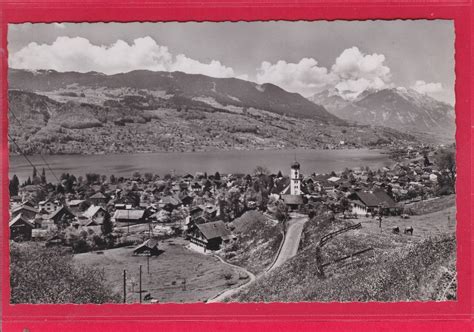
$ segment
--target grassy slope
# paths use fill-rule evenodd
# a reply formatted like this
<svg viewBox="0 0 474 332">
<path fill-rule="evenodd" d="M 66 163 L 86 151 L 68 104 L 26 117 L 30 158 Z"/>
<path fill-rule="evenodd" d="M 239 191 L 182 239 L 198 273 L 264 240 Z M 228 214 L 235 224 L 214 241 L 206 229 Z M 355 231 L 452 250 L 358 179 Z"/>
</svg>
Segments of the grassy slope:
<svg viewBox="0 0 474 332">
<path fill-rule="evenodd" d="M 397 218 L 385 219 L 381 230 L 376 221 L 368 219 L 331 221 L 328 216 L 320 215 L 309 221 L 305 227 L 298 255 L 230 300 L 233 301 L 256 302 L 263 301 L 395 301 L 430 300 L 436 299 L 451 278 L 446 270 L 454 272 L 456 263 L 455 226 L 453 222 L 455 210 L 452 206 L 443 210 L 419 216 L 412 216 L 409 220 Z M 316 257 L 321 257 L 321 262 L 325 263 L 369 247 L 376 249 L 354 259 L 330 265 L 324 269 L 325 277 L 318 277 Z M 323 235 L 357 222 L 362 222 L 362 228 L 344 233 L 331 240 L 319 251 L 316 244 Z M 391 227 L 398 226 L 402 229 L 411 225 L 415 230 L 414 235 L 392 234 Z"/>
<path fill-rule="evenodd" d="M 269 302 L 273 301 L 284 302 L 307 301 L 325 302 L 378 301 L 398 301 L 435 300 L 442 291 L 445 284 L 444 268 L 454 271 L 455 263 L 455 240 L 453 235 L 440 238 L 429 239 L 417 245 L 413 246 L 408 250 L 358 261 L 349 266 L 340 266 L 338 274 L 330 277 L 322 278 L 317 276 L 315 260 L 315 246 L 311 246 L 289 261 L 280 268 L 265 276 L 236 296 L 232 301 L 253 302 Z"/>
<path fill-rule="evenodd" d="M 241 217 L 233 221 L 234 232 L 237 236 L 237 240 L 224 249 L 223 257 L 230 263 L 243 267 L 255 274 L 263 272 L 273 261 L 283 238 L 281 226 L 269 220 L 259 212 L 255 211 L 248 211 Z"/>
<path fill-rule="evenodd" d="M 116 293 L 122 294 L 123 281 L 122 276 L 123 270 L 127 269 L 127 303 L 138 302 L 139 298 L 138 290 L 139 274 L 139 266 L 142 265 L 143 277 L 143 289 L 160 302 L 186 303 L 195 302 L 203 302 L 231 286 L 242 282 L 239 278 L 239 273 L 228 266 L 221 263 L 217 258 L 201 254 L 184 248 L 186 242 L 181 239 L 166 240 L 159 243 L 159 247 L 163 252 L 158 256 L 149 258 L 150 273 L 147 273 L 147 257 L 132 256 L 133 247 L 127 247 L 105 250 L 101 255 L 94 252 L 74 255 L 74 264 L 100 268 L 104 270 L 105 277 Z M 187 281 L 183 288 L 183 280 Z"/>
<path fill-rule="evenodd" d="M 169 105 L 146 110 L 140 109 L 140 105 L 127 102 L 120 98 L 128 95 L 131 91 L 113 91 L 118 103 L 118 107 L 103 107 L 103 103 L 108 100 L 108 92 L 101 90 L 92 95 L 88 90 L 87 97 L 66 97 L 63 91 L 55 95 L 48 93 L 51 99 L 39 95 L 20 92 L 10 92 L 10 110 L 15 112 L 22 122 L 31 115 L 37 118 L 32 128 L 21 126 L 15 121 L 11 121 L 11 134 L 22 148 L 29 153 L 38 153 L 40 149 L 48 148 L 47 153 L 107 153 L 147 151 L 204 151 L 236 149 L 307 148 L 322 148 L 328 144 L 337 145 L 342 140 L 350 147 L 377 146 L 386 143 L 410 140 L 410 136 L 388 129 L 365 127 L 348 127 L 333 125 L 322 125 L 315 120 L 278 117 L 271 113 L 259 110 L 253 110 L 244 115 L 243 109 L 221 110 L 217 111 L 211 107 L 199 109 L 177 107 L 171 100 L 163 99 Z M 132 122 L 120 126 L 113 122 L 125 118 Z M 34 109 L 29 105 L 38 105 Z M 23 133 L 26 129 L 27 135 Z"/>
</svg>

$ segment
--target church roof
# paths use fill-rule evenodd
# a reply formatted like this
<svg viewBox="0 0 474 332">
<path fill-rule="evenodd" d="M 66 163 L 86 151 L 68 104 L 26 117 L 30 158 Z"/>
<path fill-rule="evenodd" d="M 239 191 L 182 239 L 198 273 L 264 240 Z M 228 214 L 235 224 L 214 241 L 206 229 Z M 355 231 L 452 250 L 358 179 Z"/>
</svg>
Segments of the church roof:
<svg viewBox="0 0 474 332">
<path fill-rule="evenodd" d="M 298 161 L 297 163 L 296 159 L 291 165 L 291 168 L 296 169 L 300 169 L 300 165 Z"/>
</svg>

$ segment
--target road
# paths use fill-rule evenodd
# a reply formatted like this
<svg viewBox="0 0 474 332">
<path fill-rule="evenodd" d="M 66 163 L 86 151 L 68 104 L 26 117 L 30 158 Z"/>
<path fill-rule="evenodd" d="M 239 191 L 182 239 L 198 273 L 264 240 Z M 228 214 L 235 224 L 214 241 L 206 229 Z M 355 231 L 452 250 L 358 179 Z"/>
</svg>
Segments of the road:
<svg viewBox="0 0 474 332">
<path fill-rule="evenodd" d="M 288 222 L 288 227 L 283 244 L 278 253 L 278 257 L 275 259 L 273 264 L 264 272 L 260 275 L 256 276 L 250 272 L 243 268 L 226 262 L 224 260 L 217 256 L 223 263 L 249 275 L 249 281 L 241 286 L 227 290 L 216 297 L 207 301 L 207 303 L 213 303 L 220 302 L 246 288 L 254 282 L 260 277 L 280 266 L 289 259 L 296 255 L 300 243 L 302 230 L 304 225 L 308 219 L 306 215 L 291 213 L 291 218 Z"/>
<path fill-rule="evenodd" d="M 301 238 L 301 236 L 304 225 L 309 218 L 305 215 L 293 213 L 291 215 L 292 218 L 288 221 L 289 225 L 286 234 L 283 245 L 281 249 L 277 258 L 273 264 L 266 272 L 269 272 L 285 263 L 289 259 L 296 255 L 299 245 Z"/>
</svg>

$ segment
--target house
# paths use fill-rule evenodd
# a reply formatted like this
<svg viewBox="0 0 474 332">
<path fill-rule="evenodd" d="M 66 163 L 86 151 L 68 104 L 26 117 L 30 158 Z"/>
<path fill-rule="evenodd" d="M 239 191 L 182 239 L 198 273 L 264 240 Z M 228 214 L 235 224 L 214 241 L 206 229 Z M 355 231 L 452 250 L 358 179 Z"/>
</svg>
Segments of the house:
<svg viewBox="0 0 474 332">
<path fill-rule="evenodd" d="M 210 250 L 212 251 L 220 249 L 222 243 L 231 240 L 231 234 L 222 220 L 218 221 L 201 224 L 193 224 L 188 230 L 188 237 L 190 241 L 190 247 L 195 250 L 203 252 Z"/>
<path fill-rule="evenodd" d="M 32 235 L 32 231 L 35 226 L 27 220 L 22 214 L 18 214 L 9 222 L 10 236 L 10 240 L 19 241 L 27 241 L 31 240 Z"/>
<path fill-rule="evenodd" d="M 352 213 L 360 215 L 365 215 L 369 213 L 373 213 L 378 212 L 381 207 L 384 214 L 391 213 L 396 213 L 400 210 L 398 206 L 395 202 L 386 192 L 382 190 L 368 191 L 364 191 L 360 190 L 348 196 L 352 207 Z"/>
<path fill-rule="evenodd" d="M 133 223 L 142 223 L 146 222 L 146 215 L 145 210 L 140 210 L 127 209 L 123 210 L 116 210 L 113 217 L 116 222 Z"/>
<path fill-rule="evenodd" d="M 166 210 L 170 212 L 172 211 L 181 205 L 181 201 L 178 199 L 174 197 L 170 196 L 165 196 L 159 201 L 158 206 L 160 208 Z"/>
<path fill-rule="evenodd" d="M 303 196 L 301 195 L 297 195 L 285 194 L 280 196 L 283 202 L 288 206 L 290 210 L 297 210 L 303 204 L 304 204 Z"/>
<path fill-rule="evenodd" d="M 108 213 L 105 209 L 100 206 L 91 205 L 85 212 L 84 212 L 82 216 L 87 219 L 94 222 L 97 226 L 102 224 L 105 217 Z"/>
<path fill-rule="evenodd" d="M 97 192 L 97 193 L 89 197 L 89 199 L 93 205 L 103 205 L 107 203 L 108 202 L 108 198 L 103 194 L 101 192 Z"/>
<path fill-rule="evenodd" d="M 58 203 L 51 200 L 47 200 L 39 202 L 38 207 L 39 205 L 39 210 L 48 214 L 49 214 L 55 211 L 59 206 L 59 204 Z"/>
<path fill-rule="evenodd" d="M 29 205 L 24 204 L 24 205 L 14 208 L 11 212 L 11 216 L 12 218 L 17 216 L 21 214 L 22 216 L 28 220 L 31 220 L 35 218 L 35 217 L 39 212 L 38 210 L 34 208 Z"/>
<path fill-rule="evenodd" d="M 65 206 L 61 206 L 61 207 L 57 209 L 57 210 L 47 217 L 47 219 L 51 220 L 57 225 L 60 221 L 61 220 L 71 221 L 77 217 Z"/>
<path fill-rule="evenodd" d="M 73 200 L 69 200 L 71 201 L 67 202 L 67 205 L 72 212 L 76 212 L 76 213 L 80 211 L 81 204 L 84 202 L 85 202 L 85 200 L 75 199 Z"/>
<path fill-rule="evenodd" d="M 158 248 L 158 242 L 157 240 L 152 238 L 147 240 L 138 246 L 133 250 L 133 255 L 136 256 L 154 256 L 159 254 L 160 252 Z"/>
</svg>

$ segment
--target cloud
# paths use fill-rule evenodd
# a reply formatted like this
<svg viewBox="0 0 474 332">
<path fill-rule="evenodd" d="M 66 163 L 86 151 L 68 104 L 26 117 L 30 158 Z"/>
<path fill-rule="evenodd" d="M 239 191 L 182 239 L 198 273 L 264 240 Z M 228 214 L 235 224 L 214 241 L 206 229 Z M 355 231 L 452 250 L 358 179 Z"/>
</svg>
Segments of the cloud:
<svg viewBox="0 0 474 332">
<path fill-rule="evenodd" d="M 344 50 L 336 59 L 334 64 L 329 71 L 326 67 L 318 66 L 318 61 L 313 58 L 303 58 L 297 63 L 291 63 L 281 60 L 274 64 L 264 61 L 257 70 L 257 83 L 272 83 L 292 92 L 297 92 L 305 96 L 309 96 L 324 89 L 335 89 L 344 97 L 349 99 L 354 97 L 367 89 L 381 89 L 392 86 L 390 68 L 385 65 L 385 56 L 382 54 L 364 54 L 356 47 L 352 47 Z"/>
<path fill-rule="evenodd" d="M 89 40 L 81 37 L 59 37 L 51 44 L 43 44 L 31 43 L 11 55 L 9 59 L 9 64 L 12 68 L 33 70 L 42 69 L 53 69 L 59 71 L 74 71 L 81 72 L 96 71 L 108 74 L 114 74 L 133 70 L 142 69 L 157 71 L 182 71 L 187 73 L 200 74 L 216 77 L 234 77 L 233 69 L 222 64 L 216 60 L 206 63 L 187 57 L 183 54 L 173 55 L 166 46 L 158 45 L 155 40 L 150 37 L 136 38 L 131 45 L 121 39 L 110 45 L 92 45 Z"/>
<path fill-rule="evenodd" d="M 364 54 L 356 47 L 346 49 L 336 58 L 335 62 L 330 71 L 337 76 L 339 81 L 335 86 L 339 93 L 348 97 L 353 97 L 368 89 L 374 89 L 378 90 L 392 86 L 391 82 L 391 75 L 390 68 L 384 64 L 386 57 L 382 54 Z"/>
<path fill-rule="evenodd" d="M 303 58 L 297 63 L 288 63 L 285 61 L 281 60 L 274 64 L 266 61 L 262 62 L 260 67 L 257 70 L 256 82 L 260 84 L 267 83 L 272 83 L 277 85 L 290 92 L 297 92 L 305 96 L 309 96 L 333 83 L 335 79 L 334 75 L 328 72 L 327 68 L 318 66 L 318 62 L 312 58 Z"/>
<path fill-rule="evenodd" d="M 53 23 L 54 27 L 61 29 L 65 29 L 66 27 L 67 26 L 63 23 Z"/>
<path fill-rule="evenodd" d="M 414 85 L 411 86 L 412 89 L 420 93 L 425 94 L 436 94 L 441 92 L 444 90 L 442 84 L 440 83 L 426 83 L 425 81 L 421 80 L 417 80 Z"/>
</svg>

